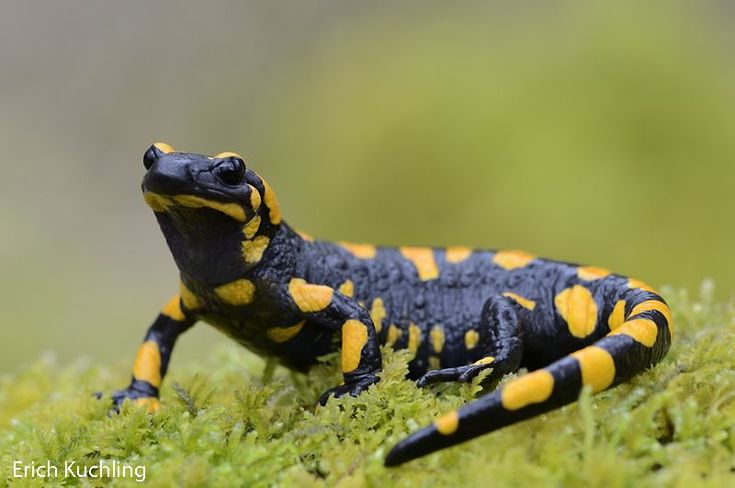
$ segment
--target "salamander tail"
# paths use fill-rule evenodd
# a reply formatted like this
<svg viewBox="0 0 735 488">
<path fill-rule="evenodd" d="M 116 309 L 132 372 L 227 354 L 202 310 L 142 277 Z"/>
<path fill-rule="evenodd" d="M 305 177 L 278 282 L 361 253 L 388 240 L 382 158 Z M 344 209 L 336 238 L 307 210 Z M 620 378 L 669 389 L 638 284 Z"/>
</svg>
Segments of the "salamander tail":
<svg viewBox="0 0 735 488">
<path fill-rule="evenodd" d="M 621 312 L 617 321 L 610 319 L 611 331 L 595 343 L 564 357 L 544 368 L 536 370 L 511 381 L 500 389 L 456 410 L 437 418 L 432 425 L 416 432 L 399 442 L 385 458 L 385 466 L 396 466 L 446 447 L 452 446 L 498 429 L 552 410 L 575 401 L 584 385 L 589 385 L 593 392 L 599 392 L 623 382 L 660 361 L 669 349 L 672 332 L 671 313 L 664 300 L 649 288 L 642 285 L 625 293 L 625 300 L 617 303 Z"/>
</svg>

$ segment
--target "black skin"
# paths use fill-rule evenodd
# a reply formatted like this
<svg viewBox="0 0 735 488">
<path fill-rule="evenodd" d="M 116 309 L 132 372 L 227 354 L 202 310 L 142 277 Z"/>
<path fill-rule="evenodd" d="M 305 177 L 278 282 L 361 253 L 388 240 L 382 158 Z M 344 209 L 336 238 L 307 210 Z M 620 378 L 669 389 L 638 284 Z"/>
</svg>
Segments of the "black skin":
<svg viewBox="0 0 735 488">
<path fill-rule="evenodd" d="M 258 355 L 273 357 L 290 369 L 305 372 L 323 355 L 340 349 L 341 330 L 347 321 L 357 321 L 368 329 L 355 369 L 344 373 L 344 384 L 328 390 L 319 400 L 323 405 L 330 396 L 356 395 L 378 381 L 381 368 L 380 345 L 387 342 L 393 325 L 394 348 L 408 348 L 410 336 L 420 335 L 407 375 L 421 386 L 442 381 L 470 381 L 483 370 L 491 370 L 485 381 L 492 382 L 523 367 L 533 370 L 556 364 L 567 355 L 602 340 L 615 352 L 617 383 L 657 361 L 667 351 L 670 337 L 665 316 L 656 310 L 643 313 L 661 327 L 660 337 L 651 353 L 637 351 L 626 335 L 605 337 L 610 331 L 608 320 L 617 301 L 626 300 L 626 317 L 634 306 L 647 300 L 664 301 L 655 293 L 631 287 L 627 278 L 611 274 L 592 280 L 580 278 L 578 265 L 536 258 L 511 270 L 495 261 L 497 251 L 473 251 L 463 259 L 451 259 L 446 249 L 432 248 L 429 253 L 438 273 L 422 280 L 416 264 L 405 257 L 400 248 L 378 247 L 373 256 L 354 253 L 341 244 L 305 238 L 281 220 L 275 199 L 265 181 L 246 166 L 240 157 L 230 154 L 215 158 L 165 149 L 169 146 L 153 145 L 144 155 L 145 174 L 142 191 L 170 198 L 182 194 L 241 208 L 241 219 L 211 206 L 182 205 L 152 206 L 181 275 L 181 281 L 196 299 L 195 306 L 182 297 L 179 316 L 161 313 L 145 337 L 159 346 L 161 379 L 165 373 L 177 337 L 197 321 L 203 319 Z M 579 366 L 563 365 L 558 381 L 572 381 L 547 404 L 517 411 L 466 431 L 464 416 L 456 438 L 422 434 L 419 449 L 413 444 L 391 454 L 387 463 L 392 466 L 439 448 L 473 437 L 495 422 L 497 428 L 576 399 L 582 384 Z M 595 327 L 585 338 L 575 337 L 553 303 L 558 293 L 577 284 L 589 291 L 599 310 Z M 294 278 L 331 289 L 331 298 L 322 309 L 304 311 L 288 288 Z M 215 288 L 244 279 L 255 285 L 251 303 L 236 306 L 218 297 Z M 244 226 L 255 218 L 261 219 L 253 239 L 269 239 L 261 258 L 252 263 L 243 258 Z M 134 376 L 130 386 L 113 396 L 118 407 L 125 399 L 158 398 L 158 386 Z M 274 341 L 268 329 L 291 327 L 303 322 L 299 332 L 286 340 Z M 382 301 L 385 311 L 378 331 L 369 311 L 377 298 Z M 532 310 L 507 295 L 508 291 L 534 303 Z M 476 331 L 479 338 L 475 346 L 468 348 L 467 331 Z M 438 352 L 435 343 L 436 325 L 444 332 Z M 353 293 L 338 291 L 347 280 L 353 283 Z M 430 363 L 439 361 L 440 369 L 430 369 Z"/>
</svg>

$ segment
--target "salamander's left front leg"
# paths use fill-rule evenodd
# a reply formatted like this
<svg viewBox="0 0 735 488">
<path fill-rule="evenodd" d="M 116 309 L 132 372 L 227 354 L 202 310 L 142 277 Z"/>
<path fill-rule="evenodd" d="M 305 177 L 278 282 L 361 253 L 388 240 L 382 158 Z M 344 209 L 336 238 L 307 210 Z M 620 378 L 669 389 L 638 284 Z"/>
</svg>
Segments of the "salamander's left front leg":
<svg viewBox="0 0 735 488">
<path fill-rule="evenodd" d="M 144 341 L 139 348 L 134 362 L 132 379 L 130 385 L 126 388 L 113 393 L 114 407 L 117 411 L 125 400 L 129 399 L 137 403 L 146 405 L 149 411 L 154 411 L 160 406 L 159 399 L 159 391 L 163 378 L 166 373 L 172 349 L 178 336 L 193 325 L 194 319 L 186 315 L 180 304 L 180 299 L 177 294 L 163 309 L 147 332 Z"/>
<path fill-rule="evenodd" d="M 325 404 L 330 396 L 340 397 L 346 394 L 356 396 L 373 384 L 379 381 L 378 374 L 382 367 L 382 358 L 375 328 L 368 311 L 349 297 L 327 286 L 310 284 L 302 279 L 294 278 L 289 284 L 289 294 L 300 311 L 308 318 L 329 328 L 341 331 L 342 343 L 341 360 L 344 383 L 325 392 L 320 398 L 319 403 Z"/>
</svg>

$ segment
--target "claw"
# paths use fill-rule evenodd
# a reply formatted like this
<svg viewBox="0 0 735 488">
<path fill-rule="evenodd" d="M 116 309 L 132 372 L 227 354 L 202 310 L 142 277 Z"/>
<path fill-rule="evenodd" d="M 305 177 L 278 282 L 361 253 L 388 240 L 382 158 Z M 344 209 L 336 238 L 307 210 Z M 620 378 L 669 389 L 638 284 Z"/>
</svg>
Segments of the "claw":
<svg viewBox="0 0 735 488">
<path fill-rule="evenodd" d="M 319 405 L 325 406 L 330 397 L 338 398 L 348 394 L 351 396 L 356 397 L 370 386 L 380 380 L 377 376 L 369 376 L 354 383 L 339 385 L 328 390 L 319 397 Z"/>
</svg>

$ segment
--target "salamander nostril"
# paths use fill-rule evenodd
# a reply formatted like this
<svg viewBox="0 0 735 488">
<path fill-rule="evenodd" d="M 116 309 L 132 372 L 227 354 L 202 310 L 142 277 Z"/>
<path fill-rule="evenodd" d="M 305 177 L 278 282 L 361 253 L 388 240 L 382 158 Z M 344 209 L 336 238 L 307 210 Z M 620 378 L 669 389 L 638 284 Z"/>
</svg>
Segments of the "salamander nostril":
<svg viewBox="0 0 735 488">
<path fill-rule="evenodd" d="M 143 159 L 143 163 L 146 170 L 149 170 L 156 161 L 160 158 L 162 154 L 160 150 L 153 145 L 144 153 Z"/>
<path fill-rule="evenodd" d="M 231 186 L 235 186 L 243 184 L 245 180 L 245 176 L 246 168 L 243 160 L 237 157 L 229 157 L 215 166 L 214 170 L 214 174 L 224 183 Z"/>
</svg>

